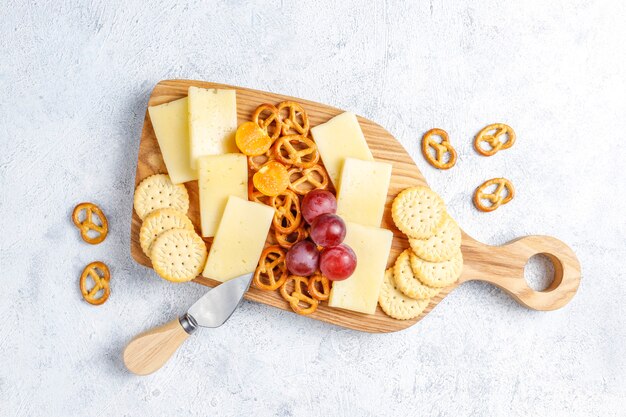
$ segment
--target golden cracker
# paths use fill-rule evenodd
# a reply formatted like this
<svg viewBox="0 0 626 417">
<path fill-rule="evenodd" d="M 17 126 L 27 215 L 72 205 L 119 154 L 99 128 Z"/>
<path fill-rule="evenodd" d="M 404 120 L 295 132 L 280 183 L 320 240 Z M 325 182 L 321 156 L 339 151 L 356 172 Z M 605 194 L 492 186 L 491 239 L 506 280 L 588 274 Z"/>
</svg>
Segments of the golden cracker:
<svg viewBox="0 0 626 417">
<path fill-rule="evenodd" d="M 462 252 L 459 248 L 450 260 L 442 262 L 428 262 L 411 253 L 410 258 L 410 262 L 413 273 L 417 280 L 430 287 L 439 288 L 445 287 L 457 281 L 462 272 L 463 264 Z"/>
<path fill-rule="evenodd" d="M 151 255 L 152 262 L 155 272 L 163 278 L 173 282 L 186 282 L 192 280 L 200 274 L 205 264 L 207 256 L 207 249 L 203 240 L 193 230 L 173 229 L 161 233 L 152 244 Z"/>
<path fill-rule="evenodd" d="M 142 224 L 140 229 L 139 236 L 140 244 L 143 251 L 150 258 L 150 247 L 158 235 L 168 230 L 175 229 L 179 229 L 194 230 L 193 224 L 186 215 L 174 209 L 167 208 L 156 210 L 147 215 Z"/>
<path fill-rule="evenodd" d="M 398 289 L 394 280 L 392 267 L 385 271 L 383 283 L 381 287 L 379 298 L 379 304 L 384 312 L 389 316 L 398 320 L 408 320 L 419 316 L 429 304 L 430 298 L 417 300 L 407 297 Z"/>
<path fill-rule="evenodd" d="M 134 202 L 134 207 L 139 217 L 143 220 L 149 214 L 155 210 L 165 208 L 171 208 L 186 214 L 189 208 L 189 197 L 186 189 L 183 184 L 173 184 L 167 174 L 157 174 L 146 178 L 138 185 L 135 191 Z"/>
<path fill-rule="evenodd" d="M 413 299 L 429 299 L 439 294 L 440 288 L 434 288 L 426 285 L 416 278 L 411 267 L 410 258 L 412 252 L 410 249 L 406 249 L 397 257 L 394 267 L 394 278 L 397 288 L 406 296 Z"/>
<path fill-rule="evenodd" d="M 446 212 L 446 208 L 442 199 L 434 192 L 427 187 L 420 186 L 405 189 L 397 195 L 392 204 L 392 217 L 397 227 L 405 234 L 411 238 L 422 239 L 426 239 L 434 235 L 443 222 Z"/>
<path fill-rule="evenodd" d="M 416 239 L 410 238 L 409 242 L 414 253 L 422 259 L 431 262 L 443 262 L 451 259 L 459 249 L 461 245 L 461 231 L 458 225 L 447 213 L 441 226 L 434 235 L 427 239 Z"/>
</svg>

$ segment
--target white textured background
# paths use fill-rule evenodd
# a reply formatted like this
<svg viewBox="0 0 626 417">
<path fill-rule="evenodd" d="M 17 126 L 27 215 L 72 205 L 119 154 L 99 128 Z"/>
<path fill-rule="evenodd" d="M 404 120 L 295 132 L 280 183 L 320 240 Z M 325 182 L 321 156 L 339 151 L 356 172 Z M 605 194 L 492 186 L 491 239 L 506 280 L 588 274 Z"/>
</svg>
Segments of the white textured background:
<svg viewBox="0 0 626 417">
<path fill-rule="evenodd" d="M 626 416 L 626 101 L 626 3 L 620 0 L 435 2 L 277 1 L 180 2 L 176 1 L 0 1 L 0 416 L 336 415 L 341 416 L 459 415 Z M 168 284 L 130 259 L 129 235 L 137 145 L 149 95 L 154 84 L 165 78 L 203 79 L 293 95 L 352 110 L 383 125 L 409 149 L 433 188 L 445 198 L 453 215 L 470 235 L 494 245 L 531 233 L 554 235 L 570 244 L 581 259 L 584 277 L 577 297 L 562 310 L 546 313 L 526 310 L 493 286 L 469 282 L 454 292 L 418 325 L 397 334 L 375 335 L 353 332 L 246 301 L 223 328 L 203 331 L 189 341 L 165 369 L 150 377 L 134 377 L 125 371 L 120 356 L 124 344 L 137 333 L 174 317 L 204 292 L 203 286 Z M 104 243 L 93 248 L 81 241 L 69 218 L 73 206 L 84 199 L 100 204 L 108 216 L 112 231 Z M 447 173 L 428 167 L 417 151 L 420 136 L 432 126 L 446 129 L 460 154 L 458 165 Z M 81 300 L 77 280 L 83 266 L 94 260 L 106 261 L 112 269 L 112 296 L 104 306 L 94 308 Z M 481 214 L 471 207 L 470 194 L 484 179 L 501 175 L 512 179 L 518 191 L 515 201 L 491 214 Z M 492 158 L 481 158 L 470 149 L 473 135 L 486 124 L 498 121 L 509 123 L 519 135 L 515 147 Z"/>
</svg>

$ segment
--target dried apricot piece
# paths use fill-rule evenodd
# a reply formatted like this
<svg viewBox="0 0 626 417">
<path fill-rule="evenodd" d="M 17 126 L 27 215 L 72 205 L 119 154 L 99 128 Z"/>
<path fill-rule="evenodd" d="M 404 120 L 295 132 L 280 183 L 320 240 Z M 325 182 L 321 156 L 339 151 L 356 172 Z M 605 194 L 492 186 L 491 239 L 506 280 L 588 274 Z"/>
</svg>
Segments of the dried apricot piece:
<svg viewBox="0 0 626 417">
<path fill-rule="evenodd" d="M 255 188 L 266 196 L 277 196 L 286 190 L 289 184 L 289 175 L 285 166 L 279 162 L 273 161 L 269 161 L 256 172 L 253 177 L 253 183 Z"/>
<path fill-rule="evenodd" d="M 254 122 L 245 122 L 238 127 L 235 138 L 237 146 L 242 153 L 248 156 L 257 156 L 265 154 L 270 148 L 272 144 L 272 139 L 268 136 L 267 132 L 262 129 Z"/>
</svg>

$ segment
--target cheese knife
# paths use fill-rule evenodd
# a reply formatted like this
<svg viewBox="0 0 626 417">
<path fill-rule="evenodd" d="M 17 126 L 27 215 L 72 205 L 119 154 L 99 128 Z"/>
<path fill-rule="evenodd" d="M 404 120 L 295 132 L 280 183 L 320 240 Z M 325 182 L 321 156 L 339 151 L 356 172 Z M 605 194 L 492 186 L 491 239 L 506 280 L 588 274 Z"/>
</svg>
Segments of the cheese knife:
<svg viewBox="0 0 626 417">
<path fill-rule="evenodd" d="M 210 290 L 191 306 L 184 315 L 165 324 L 138 335 L 128 343 L 123 353 L 123 360 L 128 370 L 139 375 L 148 375 L 161 368 L 189 336 L 200 327 L 217 328 L 226 322 L 240 303 L 250 284 L 253 274 L 249 273 L 225 282 Z"/>
</svg>

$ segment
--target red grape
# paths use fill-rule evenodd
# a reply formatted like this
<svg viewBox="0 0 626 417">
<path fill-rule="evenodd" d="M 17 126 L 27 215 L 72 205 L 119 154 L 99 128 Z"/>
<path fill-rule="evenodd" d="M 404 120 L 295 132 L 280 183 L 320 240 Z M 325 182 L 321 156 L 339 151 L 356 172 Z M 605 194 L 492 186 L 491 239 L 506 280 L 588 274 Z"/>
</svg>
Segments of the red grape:
<svg viewBox="0 0 626 417">
<path fill-rule="evenodd" d="M 307 223 L 311 224 L 311 223 L 318 215 L 329 213 L 335 213 L 337 209 L 337 202 L 335 196 L 329 191 L 319 189 L 315 189 L 306 194 L 301 205 L 302 214 Z"/>
<path fill-rule="evenodd" d="M 314 243 L 325 248 L 336 246 L 342 243 L 346 234 L 346 227 L 342 218 L 335 214 L 323 214 L 316 217 L 311 224 L 310 232 L 310 236 Z"/>
<path fill-rule="evenodd" d="M 287 253 L 286 258 L 286 265 L 288 269 L 292 274 L 302 276 L 309 276 L 316 272 L 319 266 L 319 252 L 315 244 L 309 240 L 304 240 L 294 245 Z"/>
<path fill-rule="evenodd" d="M 335 281 L 343 280 L 351 276 L 356 267 L 357 261 L 356 255 L 350 247 L 344 244 L 324 249 L 321 254 L 320 261 L 320 269 L 323 275 L 329 279 Z"/>
</svg>

